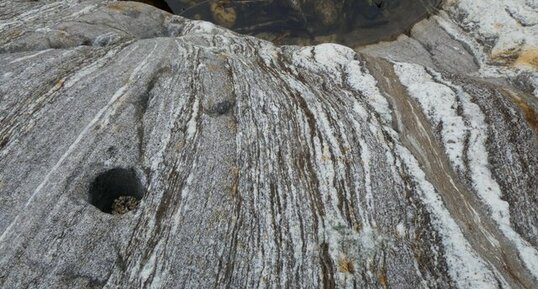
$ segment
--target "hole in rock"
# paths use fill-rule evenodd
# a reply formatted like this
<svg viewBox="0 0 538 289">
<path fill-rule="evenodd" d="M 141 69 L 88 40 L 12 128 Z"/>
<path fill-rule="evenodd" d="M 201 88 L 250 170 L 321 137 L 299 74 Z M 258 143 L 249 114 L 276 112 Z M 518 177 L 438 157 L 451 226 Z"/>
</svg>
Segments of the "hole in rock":
<svg viewBox="0 0 538 289">
<path fill-rule="evenodd" d="M 165 1 L 174 13 L 188 18 L 206 20 L 231 29 L 237 32 L 254 36 L 275 42 L 277 44 L 308 45 L 329 42 L 338 43 L 353 47 L 393 39 L 397 36 L 408 31 L 417 22 L 435 12 L 443 0 L 291 0 L 153 0 L 157 1 Z"/>
<path fill-rule="evenodd" d="M 234 103 L 230 101 L 226 100 L 221 102 L 220 102 L 215 105 L 212 110 L 213 110 L 213 112 L 219 115 L 221 115 L 225 114 L 230 111 L 233 107 Z"/>
<path fill-rule="evenodd" d="M 89 192 L 89 202 L 103 212 L 113 214 L 123 214 L 136 208 L 143 196 L 143 188 L 140 181 L 135 172 L 134 169 L 114 168 L 100 174 L 95 178 L 91 184 Z"/>
</svg>

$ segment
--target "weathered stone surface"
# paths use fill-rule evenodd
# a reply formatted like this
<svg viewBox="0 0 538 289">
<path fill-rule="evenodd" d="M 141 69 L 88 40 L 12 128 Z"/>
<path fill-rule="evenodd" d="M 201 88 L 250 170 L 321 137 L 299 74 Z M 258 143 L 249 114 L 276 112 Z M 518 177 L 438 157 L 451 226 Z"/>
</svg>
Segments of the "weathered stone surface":
<svg viewBox="0 0 538 289">
<path fill-rule="evenodd" d="M 531 45 L 537 42 L 535 19 L 538 8 L 530 1 L 506 1 L 505 6 L 485 5 L 492 14 L 508 13 L 522 25 L 512 29 L 526 41 L 510 48 L 505 33 L 488 30 L 487 21 L 471 9 L 468 2 L 482 4 L 487 1 L 448 1 L 443 13 L 415 26 L 410 35 L 356 52 L 342 45 L 326 44 L 311 47 L 279 46 L 258 39 L 239 35 L 208 23 L 184 19 L 140 3 L 97 1 L 26 2 L 2 0 L 0 9 L 0 288 L 538 288 L 538 174 L 537 79 Z M 108 214 L 89 203 L 93 179 L 112 168 L 133 169 L 145 193 L 136 208 L 124 214 Z"/>
</svg>

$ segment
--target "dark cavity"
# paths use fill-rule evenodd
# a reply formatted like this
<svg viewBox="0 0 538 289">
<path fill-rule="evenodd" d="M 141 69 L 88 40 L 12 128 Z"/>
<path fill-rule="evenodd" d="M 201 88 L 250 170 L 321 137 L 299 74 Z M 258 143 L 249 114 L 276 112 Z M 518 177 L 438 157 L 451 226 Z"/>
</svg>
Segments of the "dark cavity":
<svg viewBox="0 0 538 289">
<path fill-rule="evenodd" d="M 169 5 L 166 9 L 178 15 L 193 19 L 206 20 L 231 29 L 237 32 L 255 36 L 280 44 L 309 45 L 330 42 L 343 44 L 352 47 L 393 39 L 400 34 L 405 33 L 417 22 L 434 13 L 440 5 L 441 0 L 148 0 L 154 2 L 165 1 Z"/>
<path fill-rule="evenodd" d="M 89 192 L 89 202 L 103 212 L 113 214 L 123 214 L 136 208 L 143 196 L 143 188 L 140 181 L 135 172 L 134 169 L 116 168 L 104 172 L 98 175 L 91 184 Z"/>
</svg>

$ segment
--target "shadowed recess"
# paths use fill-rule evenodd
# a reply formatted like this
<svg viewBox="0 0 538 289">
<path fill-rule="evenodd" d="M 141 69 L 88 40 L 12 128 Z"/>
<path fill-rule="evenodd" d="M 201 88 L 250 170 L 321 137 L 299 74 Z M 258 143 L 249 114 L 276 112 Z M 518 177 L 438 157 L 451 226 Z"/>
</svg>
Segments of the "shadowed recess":
<svg viewBox="0 0 538 289">
<path fill-rule="evenodd" d="M 399 35 L 408 31 L 413 24 L 435 12 L 442 0 L 165 0 L 174 13 L 189 18 L 209 21 L 241 33 L 256 36 L 260 38 L 272 41 L 277 44 L 309 45 L 330 42 L 339 43 L 352 47 L 393 39 Z"/>
<path fill-rule="evenodd" d="M 114 214 L 123 214 L 135 208 L 140 200 L 143 196 L 143 188 L 134 170 L 135 169 L 114 168 L 98 175 L 91 184 L 89 192 L 89 202 L 103 212 Z"/>
</svg>

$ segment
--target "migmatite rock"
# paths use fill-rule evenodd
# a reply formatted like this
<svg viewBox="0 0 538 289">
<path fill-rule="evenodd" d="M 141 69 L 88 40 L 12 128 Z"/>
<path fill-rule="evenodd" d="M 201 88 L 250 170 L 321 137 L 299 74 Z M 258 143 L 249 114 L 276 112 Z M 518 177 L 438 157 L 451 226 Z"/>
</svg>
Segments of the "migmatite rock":
<svg viewBox="0 0 538 289">
<path fill-rule="evenodd" d="M 409 36 L 356 51 L 334 43 L 309 47 L 279 46 L 251 37 L 243 36 L 206 22 L 188 20 L 140 3 L 101 1 L 0 1 L 0 288 L 538 288 L 538 83 L 536 55 L 538 6 L 532 1 L 446 1 L 443 12 L 416 25 Z M 516 44 L 503 29 L 511 29 Z M 132 197 L 114 202 L 120 194 Z"/>
</svg>

